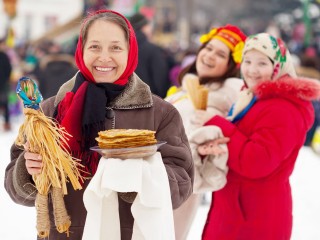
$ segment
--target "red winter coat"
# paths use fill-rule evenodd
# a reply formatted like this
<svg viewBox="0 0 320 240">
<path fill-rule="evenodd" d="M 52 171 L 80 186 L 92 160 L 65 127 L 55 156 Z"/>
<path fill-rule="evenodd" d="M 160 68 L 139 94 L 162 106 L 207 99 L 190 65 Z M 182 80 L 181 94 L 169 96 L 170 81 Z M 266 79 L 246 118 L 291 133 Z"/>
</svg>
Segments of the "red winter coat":
<svg viewBox="0 0 320 240">
<path fill-rule="evenodd" d="M 294 80 L 287 76 L 275 81 L 267 81 L 258 85 L 254 90 L 258 100 L 244 116 L 234 124 L 219 116 L 214 117 L 205 124 L 219 126 L 225 136 L 230 138 L 228 145 L 229 154 L 228 163 L 229 169 L 226 186 L 221 190 L 214 193 L 214 198 L 203 233 L 203 240 L 290 240 L 292 225 L 292 199 L 289 178 L 293 170 L 298 153 L 305 140 L 306 134 L 314 120 L 314 112 L 310 100 L 320 97 L 320 87 L 316 81 L 301 79 Z"/>
</svg>

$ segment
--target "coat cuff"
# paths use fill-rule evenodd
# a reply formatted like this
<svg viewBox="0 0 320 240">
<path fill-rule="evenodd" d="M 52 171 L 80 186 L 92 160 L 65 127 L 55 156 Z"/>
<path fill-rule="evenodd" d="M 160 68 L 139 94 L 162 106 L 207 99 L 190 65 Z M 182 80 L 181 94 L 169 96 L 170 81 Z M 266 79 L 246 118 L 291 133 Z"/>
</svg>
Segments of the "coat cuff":
<svg viewBox="0 0 320 240">
<path fill-rule="evenodd" d="M 206 127 L 201 127 L 194 131 L 188 136 L 194 162 L 195 170 L 195 176 L 193 190 L 194 193 L 198 193 L 211 192 L 216 191 L 224 187 L 226 183 L 226 175 L 228 170 L 227 163 L 228 155 L 228 150 L 226 144 L 222 144 L 221 146 L 227 153 L 216 156 L 210 155 L 203 158 L 199 155 L 197 150 L 198 146 L 210 140 L 217 139 L 223 137 L 222 133 L 219 127 L 215 126 L 204 126 Z"/>
<path fill-rule="evenodd" d="M 18 158 L 15 165 L 13 172 L 13 185 L 16 192 L 19 196 L 25 199 L 31 200 L 35 200 L 37 192 L 37 190 L 31 176 L 27 171 L 25 164 L 25 160 L 23 156 L 23 154 L 21 154 Z"/>
<path fill-rule="evenodd" d="M 204 124 L 205 126 L 212 125 L 220 127 L 224 136 L 226 137 L 230 137 L 233 134 L 236 129 L 236 128 L 231 122 L 224 118 L 220 116 L 215 116 L 212 118 Z"/>
</svg>

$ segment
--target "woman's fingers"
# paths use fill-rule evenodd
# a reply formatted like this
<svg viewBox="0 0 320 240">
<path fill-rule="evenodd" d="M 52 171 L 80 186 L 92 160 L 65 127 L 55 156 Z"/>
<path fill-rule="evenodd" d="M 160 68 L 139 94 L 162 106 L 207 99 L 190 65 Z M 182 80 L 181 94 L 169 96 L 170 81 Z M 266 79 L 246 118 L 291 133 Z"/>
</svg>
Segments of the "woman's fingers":
<svg viewBox="0 0 320 240">
<path fill-rule="evenodd" d="M 23 145 L 26 152 L 27 151 L 29 150 L 29 143 L 27 142 Z"/>
<path fill-rule="evenodd" d="M 216 139 L 208 142 L 199 146 L 198 149 L 198 153 L 201 155 L 219 155 L 224 154 L 227 152 L 218 145 L 223 144 L 225 144 L 231 140 L 227 137 L 223 137 L 223 138 Z"/>
<path fill-rule="evenodd" d="M 217 142 L 215 143 L 218 144 L 225 144 L 229 142 L 230 140 L 230 138 L 226 137 L 221 137 L 223 138 L 219 138 L 213 141 Z"/>
<path fill-rule="evenodd" d="M 200 145 L 198 148 L 198 153 L 203 156 L 208 155 L 207 148 L 207 146 L 205 145 Z"/>
<path fill-rule="evenodd" d="M 26 159 L 41 161 L 42 161 L 42 158 L 40 154 L 29 152 L 25 152 L 24 157 Z"/>
<path fill-rule="evenodd" d="M 30 160 L 26 160 L 26 167 L 28 168 L 41 169 L 42 167 L 42 162 L 40 161 Z"/>
<path fill-rule="evenodd" d="M 26 160 L 25 164 L 27 169 L 28 173 L 32 175 L 41 173 L 42 167 L 43 166 L 42 159 L 41 155 L 34 153 L 29 152 L 25 152 L 24 157 Z"/>
<path fill-rule="evenodd" d="M 223 149 L 218 146 L 214 146 L 213 148 L 212 146 L 212 152 L 214 152 L 214 155 L 219 155 L 227 153 L 225 152 L 227 151 Z"/>
<path fill-rule="evenodd" d="M 26 164 L 25 162 L 27 170 L 30 175 L 39 174 L 41 173 L 42 167 L 42 161 L 34 160 L 27 160 L 26 158 Z"/>
<path fill-rule="evenodd" d="M 42 162 L 42 158 L 40 154 L 29 152 L 30 150 L 29 148 L 30 146 L 28 142 L 27 141 L 24 145 L 25 152 L 24 155 L 26 168 L 28 172 L 30 175 L 39 174 L 41 173 L 43 164 Z"/>
</svg>

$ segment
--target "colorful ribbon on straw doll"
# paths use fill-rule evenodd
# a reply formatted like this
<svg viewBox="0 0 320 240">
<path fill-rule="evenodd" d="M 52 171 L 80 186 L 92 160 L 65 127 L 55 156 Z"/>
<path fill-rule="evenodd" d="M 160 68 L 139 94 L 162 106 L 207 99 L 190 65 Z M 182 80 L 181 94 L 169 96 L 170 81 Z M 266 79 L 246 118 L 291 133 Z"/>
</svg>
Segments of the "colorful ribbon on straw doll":
<svg viewBox="0 0 320 240">
<path fill-rule="evenodd" d="M 19 79 L 16 89 L 16 92 L 19 96 L 23 102 L 25 108 L 31 108 L 37 110 L 39 109 L 39 105 L 43 100 L 43 98 L 35 81 L 27 77 L 23 77 Z M 21 82 L 32 82 L 33 86 L 33 89 L 28 88 L 28 84 L 25 84 L 25 86 L 23 90 Z M 31 99 L 26 95 L 31 91 L 33 91 L 33 93 L 29 94 L 33 97 Z"/>
</svg>

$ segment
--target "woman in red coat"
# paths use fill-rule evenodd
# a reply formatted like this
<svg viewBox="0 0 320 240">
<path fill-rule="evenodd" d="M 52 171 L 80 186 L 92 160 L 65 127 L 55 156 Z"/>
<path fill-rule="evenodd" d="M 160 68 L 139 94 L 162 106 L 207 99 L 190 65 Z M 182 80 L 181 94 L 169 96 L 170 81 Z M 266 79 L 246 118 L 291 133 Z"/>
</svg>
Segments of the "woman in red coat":
<svg viewBox="0 0 320 240">
<path fill-rule="evenodd" d="M 241 71 L 246 84 L 239 99 L 231 109 L 228 120 L 220 116 L 216 116 L 209 120 L 205 125 L 214 125 L 220 127 L 225 137 L 229 138 L 228 147 L 228 166 L 227 183 L 224 188 L 214 193 L 214 198 L 203 233 L 203 239 L 232 240 L 290 240 L 292 228 L 292 199 L 289 178 L 293 170 L 299 151 L 305 140 L 306 134 L 314 120 L 314 111 L 310 100 L 320 97 L 320 87 L 316 80 L 297 79 L 289 53 L 282 41 L 265 33 L 261 33 L 248 38 L 245 44 L 241 66 Z M 207 145 L 201 154 L 214 154 L 214 149 Z"/>
</svg>

